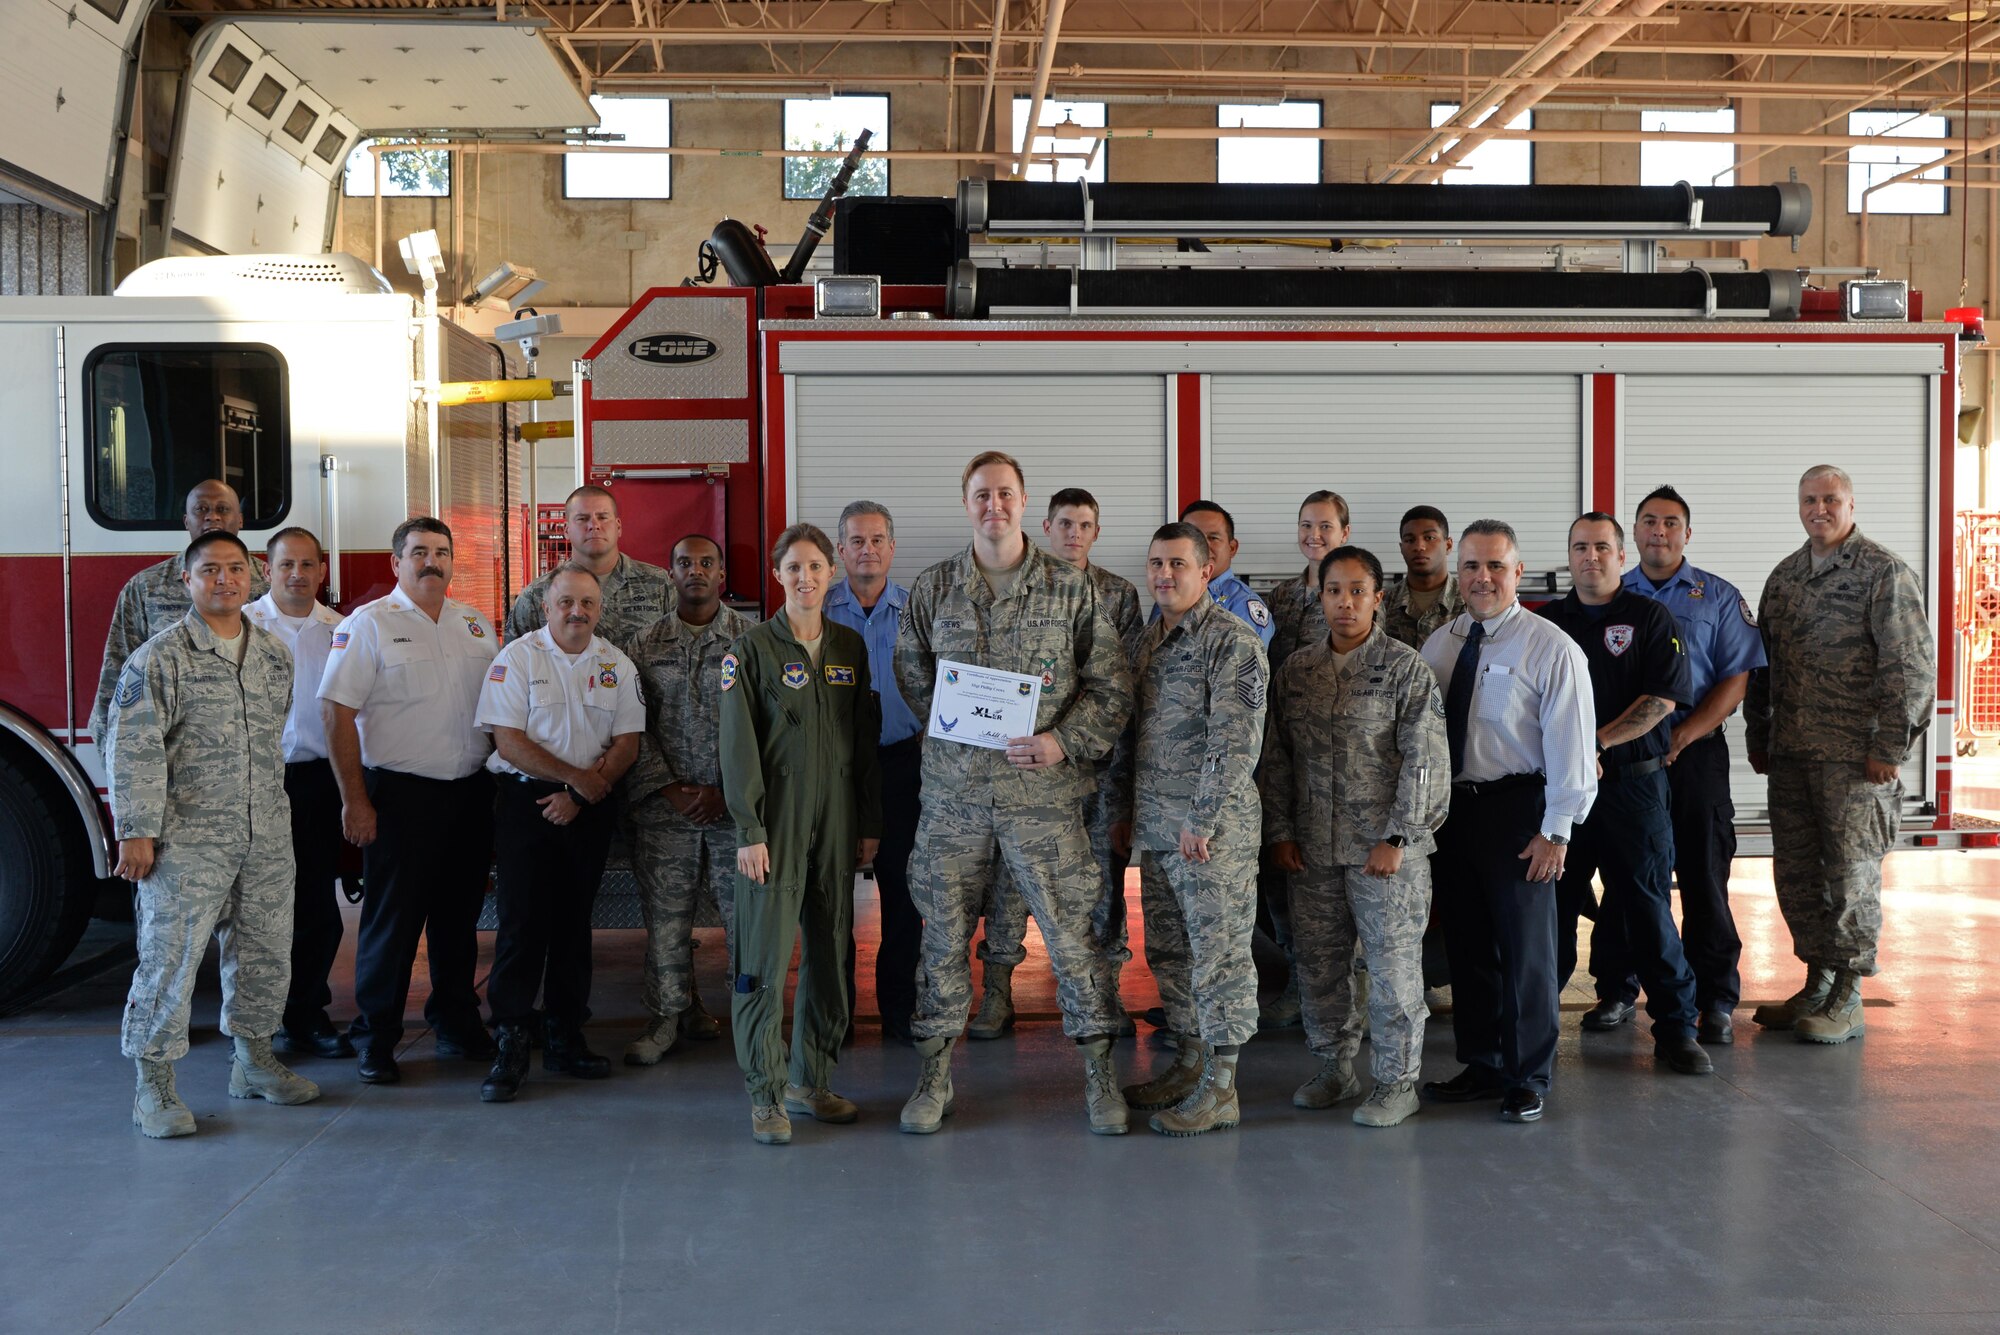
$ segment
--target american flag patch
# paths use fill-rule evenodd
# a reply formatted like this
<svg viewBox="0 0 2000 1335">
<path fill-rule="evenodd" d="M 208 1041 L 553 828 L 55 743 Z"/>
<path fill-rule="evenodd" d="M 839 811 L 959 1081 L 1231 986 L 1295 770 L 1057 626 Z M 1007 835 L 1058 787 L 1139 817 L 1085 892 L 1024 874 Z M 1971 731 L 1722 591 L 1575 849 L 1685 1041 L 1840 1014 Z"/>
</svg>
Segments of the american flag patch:
<svg viewBox="0 0 2000 1335">
<path fill-rule="evenodd" d="M 496 663 L 489 669 L 488 680 L 495 682 L 504 682 L 507 674 L 507 669 L 505 665 Z"/>
<path fill-rule="evenodd" d="M 336 650 L 344 649 L 349 642 L 350 632 L 338 631 L 332 635 L 331 649 Z"/>
</svg>

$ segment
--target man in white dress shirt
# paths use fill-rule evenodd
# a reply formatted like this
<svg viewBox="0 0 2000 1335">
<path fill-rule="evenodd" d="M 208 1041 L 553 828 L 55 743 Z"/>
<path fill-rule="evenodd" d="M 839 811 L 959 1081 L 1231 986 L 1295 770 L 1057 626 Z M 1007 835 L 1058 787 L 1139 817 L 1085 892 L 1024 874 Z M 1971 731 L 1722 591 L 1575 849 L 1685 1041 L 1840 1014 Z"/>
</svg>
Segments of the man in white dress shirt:
<svg viewBox="0 0 2000 1335">
<path fill-rule="evenodd" d="M 1438 835 L 1437 886 L 1450 956 L 1456 1050 L 1465 1067 L 1457 1077 L 1424 1085 L 1424 1096 L 1443 1103 L 1501 1097 L 1503 1120 L 1537 1121 L 1550 1084 L 1558 1030 L 1557 891 L 1572 827 L 1586 818 L 1596 794 L 1595 719 L 1586 658 L 1573 640 L 1559 628 L 1522 608 L 1515 597 L 1524 568 L 1513 529 L 1500 521 L 1480 519 L 1463 530 L 1456 578 L 1467 610 L 1431 635 L 1422 651 L 1443 693 L 1453 781 L 1449 819 Z"/>
<path fill-rule="evenodd" d="M 276 636 L 291 652 L 294 671 L 293 702 L 282 733 L 286 791 L 291 803 L 291 831 L 296 869 L 291 983 L 276 1044 L 286 1053 L 334 1058 L 355 1056 L 353 1046 L 326 1013 L 332 999 L 328 979 L 344 933 L 335 884 L 341 844 L 340 797 L 328 756 L 328 745 L 317 694 L 340 615 L 317 600 L 328 574 L 323 550 L 314 533 L 293 526 L 275 534 L 265 548 L 271 591 L 244 608 L 245 618 Z"/>
<path fill-rule="evenodd" d="M 451 530 L 435 517 L 416 517 L 399 525 L 391 540 L 397 588 L 354 612 L 336 629 L 319 695 L 342 806 L 343 834 L 363 850 L 366 893 L 356 943 L 356 1019 L 349 1033 L 361 1050 L 357 1073 L 365 1083 L 394 1084 L 401 1076 L 395 1059 L 419 936 L 425 939 L 432 987 L 424 1015 L 437 1033 L 437 1054 L 484 1062 L 494 1055 L 475 993 L 476 926 L 492 860 L 493 780 L 483 767 L 493 742 L 474 726 L 476 706 L 499 639 L 478 609 L 445 596 L 454 567 Z"/>
</svg>

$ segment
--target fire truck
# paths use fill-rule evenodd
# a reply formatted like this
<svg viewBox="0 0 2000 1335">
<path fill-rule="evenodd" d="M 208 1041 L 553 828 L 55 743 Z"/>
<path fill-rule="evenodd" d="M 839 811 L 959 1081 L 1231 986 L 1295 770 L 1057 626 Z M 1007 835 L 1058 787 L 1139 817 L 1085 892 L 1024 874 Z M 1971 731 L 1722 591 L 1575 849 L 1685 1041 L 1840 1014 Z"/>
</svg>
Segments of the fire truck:
<svg viewBox="0 0 2000 1335">
<path fill-rule="evenodd" d="M 1298 571 L 1292 537 L 1299 498 L 1328 487 L 1350 502 L 1354 540 L 1394 559 L 1400 514 L 1430 503 L 1454 522 L 1501 517 L 1520 532 L 1530 598 L 1564 591 L 1567 524 L 1585 509 L 1628 516 L 1653 486 L 1671 481 L 1693 506 L 1690 559 L 1738 584 L 1754 608 L 1768 571 L 1799 544 L 1794 485 L 1807 466 L 1833 461 L 1854 475 L 1862 528 L 1909 560 L 1923 581 L 1939 643 L 1938 721 L 1905 770 L 1904 847 L 2000 847 L 2000 832 L 1954 819 L 1951 800 L 1953 475 L 1963 323 L 1927 322 L 1900 283 L 1810 288 L 1793 269 L 1754 271 L 1739 257 L 1669 260 L 1664 241 L 1705 241 L 1712 252 L 1806 229 L 1811 201 L 1801 188 L 1056 186 L 967 181 L 953 200 L 842 199 L 831 263 L 776 265 L 746 227 L 725 220 L 706 248 L 703 282 L 645 292 L 576 363 L 577 475 L 618 495 L 630 555 L 663 564 L 679 535 L 705 530 L 725 547 L 733 592 L 772 606 L 767 546 L 792 521 L 830 530 L 847 501 L 868 497 L 892 510 L 903 578 L 964 546 L 958 470 L 974 451 L 1001 448 L 1022 460 L 1032 505 L 1061 487 L 1086 487 L 1103 505 L 1097 560 L 1140 584 L 1147 536 L 1197 496 L 1230 509 L 1243 547 L 1235 568 L 1260 588 Z M 0 602 L 12 626 L 0 664 L 0 995 L 59 964 L 100 897 L 119 898 L 89 710 L 113 599 L 126 577 L 180 544 L 179 499 L 197 479 L 221 475 L 245 497 L 247 541 L 298 522 L 321 532 L 333 556 L 336 604 L 348 609 L 388 588 L 387 533 L 410 513 L 440 513 L 459 536 L 455 593 L 496 616 L 531 575 L 533 468 L 505 406 L 443 407 L 436 385 L 506 377 L 506 358 L 347 256 L 167 262 L 108 296 L 0 305 L 16 436 Z M 1744 852 L 1769 851 L 1764 791 L 1736 749 L 1735 791 Z"/>
</svg>

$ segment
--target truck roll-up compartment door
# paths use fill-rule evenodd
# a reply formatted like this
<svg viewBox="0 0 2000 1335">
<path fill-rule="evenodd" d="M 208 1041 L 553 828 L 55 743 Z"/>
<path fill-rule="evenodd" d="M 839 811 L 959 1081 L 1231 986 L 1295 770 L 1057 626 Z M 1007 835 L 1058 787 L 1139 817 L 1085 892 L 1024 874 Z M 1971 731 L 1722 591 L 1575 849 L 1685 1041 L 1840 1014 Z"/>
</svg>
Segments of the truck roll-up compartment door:
<svg viewBox="0 0 2000 1335">
<path fill-rule="evenodd" d="M 1843 468 L 1854 478 L 1858 529 L 1900 556 L 1915 570 L 1929 600 L 1935 603 L 1933 410 L 1931 378 L 1923 375 L 1655 375 L 1624 376 L 1620 520 L 1632 524 L 1640 499 L 1655 487 L 1669 482 L 1686 497 L 1692 510 L 1687 560 L 1739 586 L 1754 615 L 1767 577 L 1777 563 L 1806 542 L 1797 511 L 1797 483 L 1807 468 L 1826 462 Z M 1766 781 L 1748 766 L 1741 713 L 1728 721 L 1733 794 L 1739 823 L 1768 820 Z M 1903 782 L 1911 804 L 1934 798 L 1933 742 L 1927 735 L 1904 766 Z M 1638 562 L 1636 544 L 1628 541 L 1628 567 Z"/>
<path fill-rule="evenodd" d="M 1499 518 L 1515 526 L 1529 574 L 1565 569 L 1566 528 L 1580 510 L 1582 381 L 1575 375 L 1414 374 L 1410 375 L 1215 375 L 1210 382 L 1211 496 L 1233 513 L 1242 547 L 1234 567 L 1258 587 L 1298 574 L 1304 564 L 1292 541 L 1301 499 L 1321 487 L 1338 492 L 1350 505 L 1352 541 L 1373 551 L 1390 573 L 1400 572 L 1398 520 L 1411 506 L 1429 503 L 1446 513 L 1455 533 L 1475 518 Z"/>
<path fill-rule="evenodd" d="M 894 517 L 897 548 L 893 578 L 906 585 L 928 565 L 960 552 L 970 540 L 969 522 L 959 497 L 962 468 L 977 452 L 996 448 L 1017 457 L 1025 473 L 1028 502 L 1022 529 L 1040 546 L 1049 495 L 1065 487 L 1092 491 L 1101 506 L 1103 531 L 1092 559 L 1139 586 L 1142 607 L 1151 607 L 1143 580 L 1149 535 L 1167 518 L 1166 377 L 1154 375 L 801 375 L 793 377 L 787 422 L 792 486 L 786 511 L 792 520 L 815 523 L 835 537 L 840 512 L 849 501 L 866 498 L 885 504 Z"/>
</svg>

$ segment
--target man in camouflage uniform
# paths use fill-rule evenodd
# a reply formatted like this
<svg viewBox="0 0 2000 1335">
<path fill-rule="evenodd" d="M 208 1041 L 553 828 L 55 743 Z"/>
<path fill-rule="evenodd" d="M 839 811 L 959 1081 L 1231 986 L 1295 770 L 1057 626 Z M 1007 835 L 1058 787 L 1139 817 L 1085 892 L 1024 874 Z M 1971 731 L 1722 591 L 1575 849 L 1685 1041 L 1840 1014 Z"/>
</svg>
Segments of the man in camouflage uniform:
<svg viewBox="0 0 2000 1335">
<path fill-rule="evenodd" d="M 1094 861 L 1102 872 L 1104 893 L 1091 917 L 1092 939 L 1101 967 L 1101 985 L 1114 1008 L 1121 1036 L 1134 1033 L 1134 1026 L 1119 997 L 1120 974 L 1132 955 L 1128 943 L 1125 876 L 1129 863 L 1129 829 L 1122 844 L 1113 830 L 1131 821 L 1129 789 L 1119 783 L 1109 760 L 1096 767 L 1096 785 L 1084 808 Z M 1088 490 L 1068 487 L 1053 494 L 1043 527 L 1052 555 L 1088 576 L 1129 660 L 1141 629 L 1138 592 L 1129 581 L 1089 561 L 1089 554 L 1101 533 L 1098 502 Z M 1024 943 L 1027 915 L 1024 901 L 1003 868 L 995 877 L 985 907 L 986 926 L 977 953 L 983 964 L 983 997 L 966 1034 L 973 1039 L 995 1039 L 1013 1024 L 1011 973 L 1027 957 Z"/>
<path fill-rule="evenodd" d="M 1430 635 L 1464 611 L 1462 597 L 1452 571 L 1453 542 L 1445 515 L 1433 506 L 1419 505 L 1404 513 L 1399 530 L 1401 552 L 1405 566 L 1405 577 L 1386 591 L 1379 619 L 1389 637 L 1420 651 Z"/>
<path fill-rule="evenodd" d="M 289 988 L 294 869 L 282 739 L 292 691 L 291 657 L 281 642 L 242 617 L 254 567 L 245 545 L 231 532 L 198 536 L 182 557 L 192 609 L 180 622 L 143 643 L 124 665 L 111 704 L 105 748 L 119 855 L 114 875 L 138 882 L 138 961 L 124 1014 L 120 1048 L 138 1067 L 133 1122 L 150 1138 L 193 1135 L 196 1121 L 176 1092 L 172 1064 L 187 1053 L 189 1017 L 197 970 L 211 933 L 220 941 L 224 994 L 221 1027 L 233 1040 L 230 1096 L 297 1105 L 319 1097 L 318 1086 L 288 1071 L 271 1053 Z"/>
<path fill-rule="evenodd" d="M 566 532 L 571 544 L 571 559 L 597 575 L 603 596 L 603 613 L 597 634 L 628 654 L 640 633 L 674 610 L 676 598 L 675 586 L 667 570 L 625 556 L 618 547 L 623 528 L 616 501 L 607 488 L 585 484 L 571 493 L 566 502 Z M 509 611 L 503 630 L 509 642 L 541 628 L 545 623 L 543 604 L 553 574 L 542 576 L 523 589 Z"/>
<path fill-rule="evenodd" d="M 1350 1022 L 1349 970 L 1358 932 L 1370 962 L 1374 1091 L 1353 1119 L 1368 1126 L 1393 1126 L 1415 1111 L 1425 1018 L 1421 949 L 1430 901 L 1430 853 L 1449 806 L 1449 756 L 1442 701 L 1430 669 L 1415 651 L 1389 636 L 1376 619 L 1383 596 L 1380 561 L 1360 548 L 1340 546 L 1326 558 L 1321 600 L 1330 635 L 1294 654 L 1276 676 L 1260 774 L 1265 842 L 1290 876 L 1307 1040 L 1323 1068 L 1294 1094 L 1294 1106 L 1324 1110 L 1360 1093 L 1352 1067 L 1361 1034 Z"/>
<path fill-rule="evenodd" d="M 731 643 L 755 623 L 721 602 L 725 561 L 720 547 L 706 536 L 690 535 L 677 544 L 670 560 L 679 600 L 675 610 L 641 633 L 631 648 L 647 709 L 647 728 L 625 787 L 625 813 L 647 934 L 643 997 L 651 1020 L 646 1031 L 625 1050 L 626 1064 L 649 1066 L 661 1060 L 681 1035 L 716 1038 L 720 1028 L 701 1006 L 693 981 L 691 935 L 698 897 L 717 908 L 728 939 L 733 939 L 735 832 L 723 798 L 718 748 L 721 663 Z"/>
<path fill-rule="evenodd" d="M 1208 588 L 1212 562 L 1206 537 L 1193 525 L 1179 521 L 1156 530 L 1148 554 L 1148 575 L 1162 616 L 1141 637 L 1137 651 L 1137 700 L 1133 749 L 1134 845 L 1140 852 L 1147 949 L 1172 1031 L 1180 1036 L 1176 1061 L 1160 1078 L 1124 1091 L 1130 1106 L 1157 1111 L 1148 1124 L 1161 1134 L 1186 1137 L 1239 1124 L 1236 1072 L 1239 1050 L 1257 1030 L 1257 975 L 1252 957 L 1260 820 L 1254 774 L 1260 748 L 1267 693 L 1268 665 L 1261 641 L 1249 626 L 1212 603 Z"/>
<path fill-rule="evenodd" d="M 190 609 L 190 596 L 183 581 L 182 554 L 175 553 L 133 575 L 119 593 L 107 635 L 97 691 L 89 720 L 92 736 L 102 741 L 106 732 L 108 708 L 126 660 L 147 640 L 184 620 Z M 186 496 L 183 521 L 190 539 L 212 532 L 240 533 L 245 518 L 236 492 L 225 483 L 211 479 L 198 483 Z M 249 601 L 262 597 L 270 589 L 261 564 L 252 558 Z"/>
<path fill-rule="evenodd" d="M 1087 1058 L 1086 1101 L 1094 1133 L 1123 1134 L 1128 1116 L 1111 1067 L 1110 1050 L 1117 1023 L 1090 942 L 1090 914 L 1103 896 L 1081 815 L 1098 763 L 1111 751 L 1131 712 L 1131 671 L 1091 583 L 1083 574 L 1037 550 L 1020 532 L 1025 493 L 1020 467 L 1007 455 L 992 451 L 973 458 L 962 477 L 962 495 L 974 532 L 969 549 L 926 570 L 910 588 L 895 657 L 898 685 L 917 718 L 929 720 L 938 664 L 945 660 L 1039 675 L 1043 683 L 1034 735 L 1011 739 L 1003 751 L 927 737 L 923 750 L 923 807 L 911 877 L 914 898 L 925 919 L 919 995 L 911 1030 L 925 1063 L 918 1088 L 902 1111 L 902 1130 L 935 1132 L 951 1106 L 950 1049 L 970 1010 L 969 938 L 997 862 L 1003 860 L 1040 926 L 1056 974 L 1065 1032 L 1084 1046 Z"/>
<path fill-rule="evenodd" d="M 1851 478 L 1838 468 L 1823 464 L 1806 472 L 1798 486 L 1799 512 L 1810 541 L 1778 564 L 1765 584 L 1758 615 L 1770 666 L 1752 674 L 1745 704 L 1747 747 L 1753 768 L 1769 777 L 1776 896 L 1808 975 L 1803 989 L 1783 1003 L 1760 1007 L 1753 1018 L 1769 1029 L 1793 1028 L 1806 1041 L 1837 1043 L 1865 1032 L 1859 979 L 1874 974 L 1881 921 L 1881 861 L 1896 836 L 1903 793 L 1899 769 L 1931 722 L 1936 681 L 1935 644 L 1920 583 L 1908 565 L 1857 530 Z"/>
</svg>

